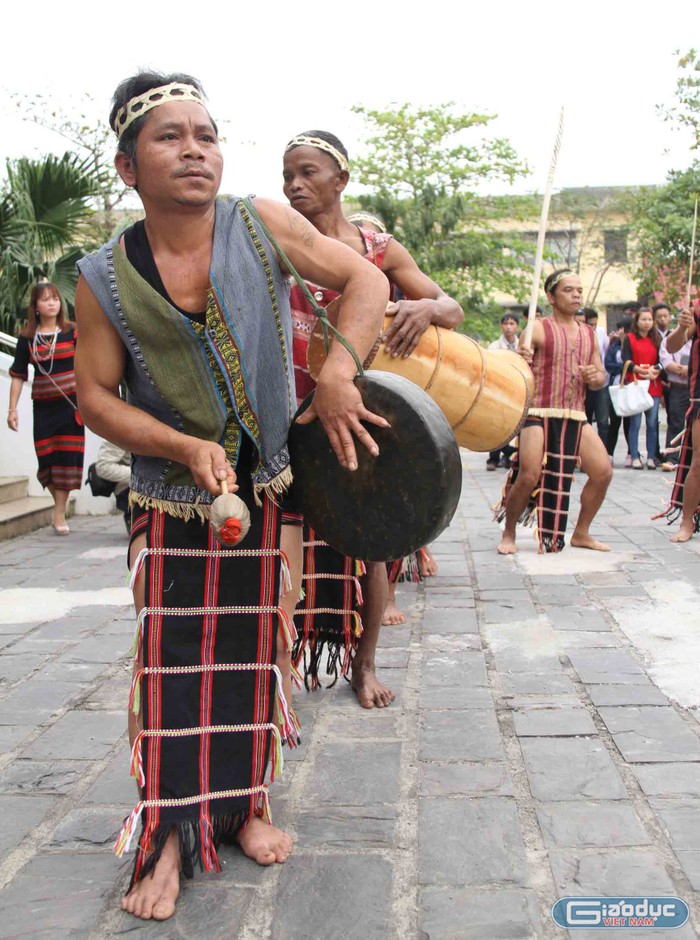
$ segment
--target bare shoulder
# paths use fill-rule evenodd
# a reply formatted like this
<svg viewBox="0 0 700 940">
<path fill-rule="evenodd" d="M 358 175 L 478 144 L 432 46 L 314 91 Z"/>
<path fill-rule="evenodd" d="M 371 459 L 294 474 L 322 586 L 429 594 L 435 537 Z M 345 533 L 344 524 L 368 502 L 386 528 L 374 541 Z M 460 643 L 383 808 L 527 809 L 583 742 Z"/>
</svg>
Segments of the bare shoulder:
<svg viewBox="0 0 700 940">
<path fill-rule="evenodd" d="M 544 344 L 545 340 L 545 333 L 543 324 L 541 319 L 536 318 L 534 321 L 532 335 L 532 346 L 540 346 Z"/>
<path fill-rule="evenodd" d="M 270 199 L 254 198 L 254 205 L 261 218 L 275 237 L 285 240 L 299 241 L 309 247 L 313 245 L 319 234 L 312 224 L 307 221 L 303 216 L 291 207 Z"/>
</svg>

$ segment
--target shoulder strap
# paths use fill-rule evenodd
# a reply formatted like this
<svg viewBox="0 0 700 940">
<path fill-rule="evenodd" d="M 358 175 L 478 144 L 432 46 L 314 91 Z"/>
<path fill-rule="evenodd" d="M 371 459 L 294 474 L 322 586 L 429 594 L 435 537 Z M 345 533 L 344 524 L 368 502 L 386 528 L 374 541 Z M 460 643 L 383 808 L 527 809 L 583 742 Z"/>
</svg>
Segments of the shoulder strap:
<svg viewBox="0 0 700 940">
<path fill-rule="evenodd" d="M 251 197 L 247 197 L 242 200 L 245 206 L 270 242 L 288 271 L 297 283 L 314 311 L 322 326 L 324 342 L 327 354 L 329 349 L 330 342 L 328 333 L 329 329 L 353 358 L 357 367 L 359 376 L 365 373 L 362 364 L 356 351 L 352 345 L 329 320 L 324 310 L 314 298 L 305 281 L 298 273 L 266 225 L 253 205 Z"/>
</svg>

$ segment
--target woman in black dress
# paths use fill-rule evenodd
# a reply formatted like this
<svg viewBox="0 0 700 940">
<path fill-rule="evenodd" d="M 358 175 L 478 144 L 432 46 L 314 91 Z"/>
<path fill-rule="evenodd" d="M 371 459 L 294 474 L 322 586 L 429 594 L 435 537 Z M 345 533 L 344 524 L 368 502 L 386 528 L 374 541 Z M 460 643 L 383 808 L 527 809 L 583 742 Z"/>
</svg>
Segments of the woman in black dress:
<svg viewBox="0 0 700 940">
<path fill-rule="evenodd" d="M 77 411 L 74 365 L 76 330 L 74 324 L 67 319 L 65 307 L 56 286 L 48 281 L 35 284 L 31 294 L 27 323 L 19 336 L 14 361 L 10 369 L 11 381 L 8 421 L 11 430 L 18 431 L 17 406 L 24 382 L 28 380 L 28 368 L 31 364 L 34 369 L 32 392 L 34 419 L 34 440 L 39 466 L 37 475 L 40 483 L 49 490 L 54 499 L 53 527 L 57 535 L 67 535 L 70 530 L 66 523 L 65 514 L 70 491 L 81 488 L 84 451 L 84 428 Z"/>
</svg>

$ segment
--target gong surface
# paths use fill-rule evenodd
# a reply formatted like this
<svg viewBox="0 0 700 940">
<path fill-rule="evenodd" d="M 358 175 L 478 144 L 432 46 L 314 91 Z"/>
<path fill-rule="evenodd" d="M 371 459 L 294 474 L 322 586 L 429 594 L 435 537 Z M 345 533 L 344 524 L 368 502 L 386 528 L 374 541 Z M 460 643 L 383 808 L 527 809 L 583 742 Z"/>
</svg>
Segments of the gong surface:
<svg viewBox="0 0 700 940">
<path fill-rule="evenodd" d="M 340 466 L 319 419 L 307 425 L 292 424 L 289 437 L 295 496 L 307 523 L 335 549 L 346 555 L 369 561 L 381 561 L 401 558 L 434 540 L 447 527 L 455 512 L 461 491 L 462 471 L 458 445 L 447 421 L 440 409 L 425 392 L 404 377 L 375 370 L 355 379 L 366 409 L 387 419 L 392 427 L 387 429 L 363 422 L 380 448 L 376 459 L 354 438 L 359 468 L 352 472 Z M 307 408 L 312 399 L 310 394 L 300 407 L 297 415 Z"/>
</svg>

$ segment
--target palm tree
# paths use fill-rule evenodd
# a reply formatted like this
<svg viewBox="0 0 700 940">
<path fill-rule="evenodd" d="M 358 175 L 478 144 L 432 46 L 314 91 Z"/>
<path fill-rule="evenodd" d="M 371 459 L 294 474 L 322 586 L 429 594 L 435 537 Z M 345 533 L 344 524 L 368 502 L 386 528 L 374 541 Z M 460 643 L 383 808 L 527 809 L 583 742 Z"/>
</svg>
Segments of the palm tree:
<svg viewBox="0 0 700 940">
<path fill-rule="evenodd" d="M 67 152 L 61 157 L 50 155 L 38 160 L 23 158 L 7 162 L 7 181 L 0 198 L 0 329 L 11 334 L 22 317 L 31 287 L 42 276 L 56 283 L 70 308 L 73 304 L 77 279 L 76 262 L 91 246 L 89 223 L 95 211 L 91 200 L 100 193 L 100 182 L 92 158 L 85 159 Z"/>
</svg>

